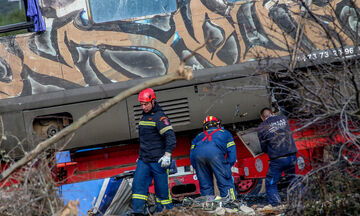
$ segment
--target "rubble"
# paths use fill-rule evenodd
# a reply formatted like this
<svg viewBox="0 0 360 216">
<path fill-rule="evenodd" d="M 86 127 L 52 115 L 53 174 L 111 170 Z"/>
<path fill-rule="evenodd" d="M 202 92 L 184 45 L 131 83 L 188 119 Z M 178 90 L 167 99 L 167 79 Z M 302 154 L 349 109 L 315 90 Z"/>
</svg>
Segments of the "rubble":
<svg viewBox="0 0 360 216">
<path fill-rule="evenodd" d="M 259 208 L 257 209 L 257 213 L 260 215 L 279 215 L 285 211 L 287 207 L 286 205 L 281 205 L 274 207 L 270 205 L 266 205 L 268 206 L 264 206 L 263 208 Z"/>
<path fill-rule="evenodd" d="M 244 205 L 240 206 L 241 213 L 242 212 L 248 215 L 255 215 L 255 213 L 254 209 L 251 208 L 245 205 Z"/>
<path fill-rule="evenodd" d="M 188 207 L 176 207 L 170 210 L 165 210 L 162 212 L 153 215 L 162 216 L 198 216 L 196 215 L 203 216 L 210 216 L 208 215 L 215 216 L 233 216 L 237 215 L 242 216 L 247 216 L 254 215 L 261 216 L 280 215 L 284 215 L 283 213 L 286 208 L 284 205 L 279 206 L 275 207 L 267 206 L 262 208 L 254 209 L 250 207 L 243 205 L 238 210 L 221 207 L 217 207 L 216 209 L 212 211 L 201 209 L 196 209 Z"/>
<path fill-rule="evenodd" d="M 169 210 L 164 210 L 163 212 L 153 214 L 159 216 L 163 215 L 174 216 L 193 216 L 198 215 L 203 216 L 203 215 L 220 216 L 241 215 L 239 216 L 261 215 L 259 216 L 276 215 L 281 215 L 286 209 L 286 205 L 281 205 L 274 207 L 270 205 L 262 206 L 264 205 L 254 205 L 250 207 L 246 205 L 241 201 L 237 200 L 233 201 L 233 200 L 222 199 L 218 197 L 209 196 L 199 197 L 195 199 L 189 198 L 184 198 L 182 204 L 176 205 L 173 209 Z"/>
</svg>

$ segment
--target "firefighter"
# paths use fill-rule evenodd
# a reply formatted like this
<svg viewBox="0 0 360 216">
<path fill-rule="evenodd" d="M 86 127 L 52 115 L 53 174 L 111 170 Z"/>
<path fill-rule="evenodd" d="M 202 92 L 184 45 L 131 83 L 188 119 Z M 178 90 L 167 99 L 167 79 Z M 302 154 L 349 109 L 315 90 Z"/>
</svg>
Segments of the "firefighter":
<svg viewBox="0 0 360 216">
<path fill-rule="evenodd" d="M 235 200 L 234 183 L 232 175 L 231 168 L 236 162 L 236 145 L 230 132 L 222 128 L 219 120 L 214 116 L 207 116 L 203 122 L 203 132 L 197 135 L 192 142 L 190 156 L 191 163 L 196 171 L 196 174 L 199 181 L 201 196 L 215 196 L 214 190 L 213 175 L 214 174 L 217 181 L 217 184 L 221 197 Z"/>
<path fill-rule="evenodd" d="M 169 120 L 159 105 L 156 101 L 156 97 L 153 89 L 149 88 L 140 92 L 138 96 L 138 100 L 140 103 L 143 111 L 143 115 L 139 123 L 138 131 L 139 130 L 140 147 L 139 156 L 133 182 L 132 191 L 132 204 L 134 215 L 141 215 L 146 213 L 146 202 L 148 198 L 148 189 L 154 178 L 155 193 L 156 197 L 156 211 L 161 212 L 164 206 L 167 209 L 171 209 L 173 206 L 168 184 L 169 166 L 171 162 L 171 155 L 176 143 L 175 134 Z"/>
<path fill-rule="evenodd" d="M 297 150 L 289 125 L 287 118 L 283 115 L 276 115 L 268 108 L 263 108 L 260 113 L 263 122 L 259 125 L 258 130 L 258 135 L 262 150 L 265 153 L 267 153 L 270 159 L 269 164 L 269 168 L 267 173 L 265 183 L 267 196 L 269 202 L 272 206 L 276 206 L 280 204 L 281 200 L 277 189 L 277 185 L 283 172 L 292 180 L 295 175 L 295 167 L 297 160 L 296 153 L 297 155 Z"/>
</svg>

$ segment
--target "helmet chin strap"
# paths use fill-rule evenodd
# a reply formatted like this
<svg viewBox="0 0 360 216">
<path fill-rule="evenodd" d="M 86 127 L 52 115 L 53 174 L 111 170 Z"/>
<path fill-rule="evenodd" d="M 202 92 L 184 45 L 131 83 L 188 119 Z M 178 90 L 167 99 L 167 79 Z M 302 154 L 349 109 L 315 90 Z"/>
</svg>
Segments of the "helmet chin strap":
<svg viewBox="0 0 360 216">
<path fill-rule="evenodd" d="M 152 99 L 151 102 L 151 110 L 154 108 L 155 104 L 156 100 L 155 102 L 155 99 Z M 153 102 L 154 102 L 154 103 L 153 104 Z"/>
</svg>

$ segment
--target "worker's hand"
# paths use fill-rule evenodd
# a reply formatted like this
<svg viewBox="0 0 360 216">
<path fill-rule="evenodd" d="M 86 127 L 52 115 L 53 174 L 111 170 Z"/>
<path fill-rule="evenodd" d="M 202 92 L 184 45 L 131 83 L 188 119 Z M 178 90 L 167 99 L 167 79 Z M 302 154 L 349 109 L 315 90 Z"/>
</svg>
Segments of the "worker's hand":
<svg viewBox="0 0 360 216">
<path fill-rule="evenodd" d="M 165 168 L 166 167 L 170 166 L 171 160 L 171 153 L 165 152 L 165 154 L 159 159 L 158 163 L 161 163 L 161 167 Z"/>
</svg>

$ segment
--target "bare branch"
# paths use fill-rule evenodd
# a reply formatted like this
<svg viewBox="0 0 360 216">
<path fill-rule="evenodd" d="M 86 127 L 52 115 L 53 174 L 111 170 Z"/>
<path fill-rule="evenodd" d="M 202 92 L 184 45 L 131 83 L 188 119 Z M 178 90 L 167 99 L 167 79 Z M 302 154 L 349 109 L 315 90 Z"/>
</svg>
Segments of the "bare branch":
<svg viewBox="0 0 360 216">
<path fill-rule="evenodd" d="M 188 80 L 192 79 L 193 75 L 191 70 L 184 67 L 186 60 L 193 56 L 195 51 L 191 55 L 187 56 L 181 63 L 179 67 L 175 73 L 168 73 L 168 74 L 142 83 L 138 85 L 132 87 L 124 91 L 95 108 L 91 110 L 74 122 L 69 126 L 65 128 L 55 135 L 48 139 L 38 144 L 35 149 L 5 170 L 0 176 L 0 182 L 6 179 L 13 173 L 20 168 L 36 157 L 40 153 L 63 138 L 96 117 L 105 112 L 112 107 L 126 98 L 137 93 L 143 89 L 155 86 L 163 85 L 170 82 L 177 80 Z M 197 49 L 197 50 L 203 47 L 204 45 Z"/>
</svg>

